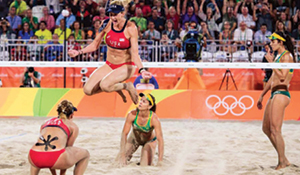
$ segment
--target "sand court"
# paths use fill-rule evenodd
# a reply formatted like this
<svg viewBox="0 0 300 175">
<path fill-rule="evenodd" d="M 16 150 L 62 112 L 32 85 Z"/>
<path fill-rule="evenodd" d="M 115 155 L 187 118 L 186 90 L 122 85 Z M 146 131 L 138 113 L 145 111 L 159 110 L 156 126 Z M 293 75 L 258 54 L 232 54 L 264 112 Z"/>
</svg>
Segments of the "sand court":
<svg viewBox="0 0 300 175">
<path fill-rule="evenodd" d="M 220 175 L 235 174 L 252 175 L 275 174 L 300 174 L 300 133 L 300 122 L 292 121 L 285 121 L 282 128 L 286 146 L 286 156 L 293 165 L 287 168 L 278 171 L 274 171 L 274 167 L 277 163 L 277 155 L 269 140 L 263 133 L 261 129 L 261 121 L 246 122 L 232 121 L 192 120 L 161 120 L 164 139 L 165 140 L 164 163 L 162 167 L 140 167 L 135 164 L 139 162 L 141 149 L 139 148 L 128 165 L 122 168 L 117 168 L 113 164 L 120 147 L 120 139 L 124 118 L 113 119 L 111 118 L 75 118 L 74 121 L 79 126 L 80 134 L 74 145 L 89 150 L 91 157 L 85 174 L 89 175 L 108 174 L 116 174 L 120 175 L 135 174 L 151 174 L 202 175 Z M 36 141 L 38 137 L 40 125 L 48 118 L 32 117 L 23 117 L 19 118 L 0 118 L 0 175 L 29 175 L 30 165 L 27 159 L 28 152 L 31 147 Z M 40 173 L 42 175 L 50 174 L 50 170 L 42 169 Z M 68 175 L 73 174 L 73 168 L 67 170 Z M 155 165 L 157 163 L 157 151 L 154 161 Z"/>
</svg>

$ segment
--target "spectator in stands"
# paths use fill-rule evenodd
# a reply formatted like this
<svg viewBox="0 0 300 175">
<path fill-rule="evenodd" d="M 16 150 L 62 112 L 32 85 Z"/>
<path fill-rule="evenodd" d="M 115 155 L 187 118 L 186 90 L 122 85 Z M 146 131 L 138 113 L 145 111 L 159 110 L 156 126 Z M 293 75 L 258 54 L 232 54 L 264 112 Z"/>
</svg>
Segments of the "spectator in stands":
<svg viewBox="0 0 300 175">
<path fill-rule="evenodd" d="M 224 3 L 223 12 L 223 16 L 222 20 L 223 19 L 221 31 L 222 30 L 224 29 L 224 24 L 226 21 L 230 23 L 230 33 L 233 33 L 236 28 L 237 24 L 237 20 L 233 13 L 233 8 L 231 7 L 227 7 L 226 9 L 226 3 Z"/>
<path fill-rule="evenodd" d="M 297 50 L 298 48 L 297 52 L 300 52 L 300 46 L 299 48 L 300 44 L 300 22 L 298 22 L 298 24 L 297 28 L 293 30 L 292 35 L 293 40 L 296 40 L 296 45 L 298 45 Z M 299 56 L 298 57 L 299 59 Z"/>
<path fill-rule="evenodd" d="M 233 38 L 233 34 L 230 31 L 230 22 L 226 21 L 224 23 L 224 30 L 220 32 L 219 39 L 219 41 L 221 45 L 221 51 L 229 52 L 229 53 L 233 52 L 231 50 L 231 46 Z"/>
<path fill-rule="evenodd" d="M 99 7 L 99 15 L 93 17 L 93 23 L 96 19 L 97 20 L 101 21 L 109 18 L 110 17 L 106 16 L 105 12 L 105 8 L 103 7 Z"/>
<path fill-rule="evenodd" d="M 16 35 L 14 31 L 11 28 L 9 23 L 5 18 L 1 18 L 0 25 L 1 25 L 0 30 L 0 40 L 2 40 L 1 43 L 2 44 L 6 43 L 8 39 L 9 40 L 8 43 L 12 43 L 11 39 L 16 39 Z M 1 50 L 2 52 L 2 47 Z"/>
<path fill-rule="evenodd" d="M 73 6 L 71 6 L 72 10 L 72 11 L 76 17 L 76 21 L 79 21 L 80 23 L 80 28 L 82 29 L 90 27 L 92 23 L 90 22 L 92 22 L 90 17 L 91 15 L 90 10 L 91 12 L 91 8 L 90 6 L 86 6 L 86 2 L 84 0 L 80 0 L 77 2 L 78 1 L 73 1 Z M 87 7 L 89 8 L 86 8 Z"/>
<path fill-rule="evenodd" d="M 276 31 L 278 31 L 282 32 L 286 34 L 288 34 L 288 33 L 285 26 L 283 21 L 281 20 L 277 20 L 276 23 Z"/>
<path fill-rule="evenodd" d="M 0 18 L 5 17 L 7 16 L 9 8 L 8 8 L 11 1 L 12 0 L 2 0 L 0 4 Z"/>
<path fill-rule="evenodd" d="M 184 24 L 184 30 L 181 31 L 179 37 L 180 35 L 180 39 L 183 40 L 184 36 L 188 33 L 189 29 L 189 24 L 190 24 L 187 20 Z"/>
<path fill-rule="evenodd" d="M 212 0 L 212 2 L 215 7 L 215 13 L 213 16 L 213 12 L 212 8 L 208 7 L 206 9 L 206 13 L 204 13 L 203 9 L 203 5 L 205 1 L 203 0 L 201 3 L 199 12 L 198 14 L 201 20 L 206 21 L 209 31 L 217 33 L 219 33 L 219 29 L 217 24 L 216 21 L 221 17 L 220 12 L 216 3 L 215 0 Z"/>
<path fill-rule="evenodd" d="M 93 21 L 93 26 L 89 31 L 88 29 L 87 36 L 88 37 L 92 38 L 90 39 L 95 39 L 95 38 L 99 32 L 101 21 L 100 20 L 97 20 Z"/>
<path fill-rule="evenodd" d="M 146 41 L 145 40 L 141 40 L 138 48 L 139 50 L 139 54 L 142 61 L 143 62 L 150 62 L 151 60 L 150 53 L 151 55 L 151 49 L 149 47 L 151 46 L 148 46 Z"/>
<path fill-rule="evenodd" d="M 298 40 L 300 41 L 300 22 L 297 23 L 297 28 L 293 30 L 292 35 L 291 35 L 293 39 Z"/>
<path fill-rule="evenodd" d="M 182 21 L 182 29 L 185 29 L 185 25 L 184 27 L 185 22 L 191 22 L 193 21 L 197 23 L 198 25 L 200 21 L 199 16 L 198 18 L 194 11 L 194 8 L 190 6 L 189 8 L 188 6 L 187 13 L 184 9 L 182 12 L 182 14 L 184 14 L 181 19 Z M 185 2 L 188 0 L 183 1 Z"/>
<path fill-rule="evenodd" d="M 34 67 L 27 67 L 29 68 L 25 68 L 24 71 L 23 75 L 20 80 L 21 86 L 19 87 L 40 87 L 41 78 L 41 74 L 37 71 L 35 71 Z"/>
<path fill-rule="evenodd" d="M 28 42 L 26 50 L 27 50 L 27 59 L 31 61 L 43 61 L 43 57 L 42 57 L 43 55 L 42 54 L 43 46 L 39 45 L 36 44 L 36 40 L 38 39 L 38 36 L 34 35 L 33 38 L 32 36 Z M 52 36 L 51 37 L 52 39 Z"/>
<path fill-rule="evenodd" d="M 40 22 L 43 21 L 45 21 L 47 25 L 46 27 L 49 31 L 53 32 L 51 31 L 54 31 L 55 27 L 55 20 L 52 14 L 51 16 L 49 13 L 49 11 L 48 7 L 44 7 L 43 10 L 43 16 L 40 20 Z"/>
<path fill-rule="evenodd" d="M 45 55 L 45 60 L 48 61 L 62 61 L 63 57 L 63 44 L 62 46 L 59 42 L 59 38 L 57 34 L 53 34 L 52 39 L 53 37 L 52 41 L 48 42 L 46 46 L 45 44 L 44 51 Z"/>
<path fill-rule="evenodd" d="M 38 6 L 46 6 L 46 1 L 44 0 L 30 0 L 29 6 L 30 5 L 31 7 Z"/>
<path fill-rule="evenodd" d="M 170 19 L 168 20 L 167 20 L 165 25 L 165 29 L 163 33 L 166 33 L 169 39 L 171 40 L 175 40 L 176 38 L 180 38 L 179 37 L 178 31 L 174 29 L 174 24 L 172 20 Z"/>
<path fill-rule="evenodd" d="M 10 8 L 14 6 L 16 9 L 16 15 L 21 16 L 19 17 L 24 17 L 26 13 L 26 11 L 28 8 L 26 2 L 23 0 L 15 0 L 11 3 Z"/>
<path fill-rule="evenodd" d="M 297 29 L 297 25 L 300 21 L 300 9 L 297 9 L 296 13 L 293 17 L 293 18 L 294 27 L 292 28 Z"/>
<path fill-rule="evenodd" d="M 66 10 L 70 11 L 69 12 L 69 14 L 66 18 L 66 24 L 67 28 L 70 28 L 75 21 L 76 21 L 76 17 L 72 14 L 72 11 L 70 7 L 69 6 L 65 6 Z M 65 18 L 64 17 L 62 14 L 62 13 L 57 17 L 56 22 L 56 28 L 60 25 L 60 21 Z"/>
<path fill-rule="evenodd" d="M 240 50 L 245 50 L 245 46 L 247 41 L 252 41 L 253 35 L 253 31 L 250 29 L 248 29 L 246 24 L 243 20 L 240 24 L 240 27 L 235 30 L 234 33 L 234 45 L 241 45 Z"/>
<path fill-rule="evenodd" d="M 197 14 L 198 14 L 199 6 L 196 0 L 183 0 L 183 2 L 180 0 L 179 1 L 181 2 L 178 4 L 177 2 L 177 6 L 181 7 L 182 16 L 183 14 L 187 14 L 185 13 L 190 9 L 188 8 L 192 7 L 194 13 Z M 180 3 L 182 3 L 182 7 L 180 4 Z"/>
<path fill-rule="evenodd" d="M 271 70 L 273 69 L 263 69 L 265 73 L 265 75 L 263 81 L 263 86 L 265 87 L 271 76 L 273 71 Z M 267 52 L 268 54 L 271 49 L 272 51 L 270 44 L 271 43 L 268 43 L 264 45 L 264 50 L 265 48 L 266 53 L 263 58 L 262 62 L 264 63 L 268 63 L 268 60 L 266 58 Z"/>
<path fill-rule="evenodd" d="M 274 19 L 278 19 L 280 16 L 281 12 L 285 12 L 288 16 L 289 14 L 289 5 L 287 1 L 284 2 L 283 0 L 276 0 L 278 1 L 274 1 L 274 5 L 275 3 L 273 13 L 277 16 L 275 16 L 276 18 Z"/>
<path fill-rule="evenodd" d="M 154 6 L 152 7 L 156 7 L 158 14 L 159 17 L 163 18 L 167 17 L 166 16 L 165 8 L 162 7 L 162 1 L 160 0 L 154 0 L 153 4 Z M 165 0 L 164 2 L 166 2 Z"/>
<path fill-rule="evenodd" d="M 203 37 L 206 40 L 204 40 L 206 43 L 206 47 L 204 49 L 208 51 L 213 53 L 216 52 L 216 45 L 214 41 L 215 37 L 214 36 L 214 32 L 210 31 L 208 28 L 207 22 L 203 21 L 200 24 L 201 28 L 199 32 Z"/>
<path fill-rule="evenodd" d="M 180 29 L 179 28 L 180 15 L 177 10 L 177 13 L 174 6 L 171 6 L 167 11 L 166 9 L 166 14 L 167 14 L 166 18 L 167 20 L 171 19 L 173 21 L 174 25 L 174 29 L 176 30 Z"/>
<path fill-rule="evenodd" d="M 154 28 L 155 26 L 154 22 L 153 21 L 149 21 L 148 24 L 148 30 L 144 32 L 143 37 L 144 39 L 149 40 L 159 41 L 161 37 L 159 32 Z"/>
<path fill-rule="evenodd" d="M 164 20 L 160 17 L 158 16 L 158 12 L 156 7 L 153 7 L 152 10 L 152 15 L 148 18 L 148 22 L 150 21 L 154 22 L 155 26 L 155 29 L 160 32 L 164 30 Z"/>
<path fill-rule="evenodd" d="M 262 24 L 260 28 L 260 30 L 259 30 L 254 34 L 255 48 L 253 49 L 261 51 L 263 49 L 262 47 L 266 45 L 266 44 L 270 42 L 270 39 L 266 37 L 269 36 L 272 34 L 271 32 L 267 30 L 267 26 L 266 24 Z M 258 46 L 258 50 L 257 48 Z"/>
<path fill-rule="evenodd" d="M 95 16 L 99 9 L 98 6 L 98 4 L 92 0 L 87 0 L 85 1 L 86 3 L 86 8 L 89 9 L 91 15 L 94 16 Z"/>
<path fill-rule="evenodd" d="M 136 4 L 136 8 L 139 7 L 142 9 L 143 16 L 146 17 L 144 18 L 150 17 L 151 13 L 151 7 L 150 6 L 145 4 L 145 0 L 139 0 L 139 2 L 140 3 Z"/>
<path fill-rule="evenodd" d="M 59 43 L 60 43 L 62 44 L 64 40 L 65 26 L 65 20 L 63 19 L 60 20 L 60 24 L 59 28 L 57 28 L 55 29 L 54 34 L 58 34 L 57 35 L 59 39 Z M 71 33 L 71 29 L 67 28 L 66 29 L 66 38 L 68 38 Z"/>
<path fill-rule="evenodd" d="M 81 48 L 80 44 L 76 41 L 74 34 L 70 34 L 68 38 L 68 50 L 72 50 L 70 49 L 76 50 L 80 50 Z M 80 56 L 82 55 L 78 56 L 75 56 L 77 57 L 72 58 L 68 56 L 68 61 L 78 61 L 80 60 Z"/>
<path fill-rule="evenodd" d="M 291 33 L 292 31 L 292 26 L 291 21 L 287 18 L 287 14 L 285 12 L 281 12 L 280 18 L 279 18 L 283 23 L 285 27 L 287 32 Z"/>
<path fill-rule="evenodd" d="M 13 30 L 14 31 L 16 32 L 21 29 L 22 21 L 22 19 L 18 16 L 16 14 L 16 9 L 14 6 L 10 8 L 9 12 L 9 16 L 6 17 L 7 21 L 10 23 L 11 27 Z"/>
<path fill-rule="evenodd" d="M 159 54 L 160 52 L 160 57 L 159 61 L 166 62 L 174 62 L 174 58 L 175 48 L 173 43 L 172 45 L 172 41 L 168 38 L 168 36 L 166 32 L 163 32 L 161 42 L 160 50 Z"/>
<path fill-rule="evenodd" d="M 60 0 L 46 0 L 46 6 L 47 6 L 49 10 L 49 14 L 54 16 L 55 20 L 56 19 L 61 11 L 60 2 Z M 59 21 L 58 24 L 59 26 Z"/>
<path fill-rule="evenodd" d="M 18 33 L 18 37 L 19 35 L 21 38 L 21 39 L 25 40 L 29 40 L 34 34 L 32 30 L 30 30 L 29 25 L 29 24 L 30 23 L 26 22 L 22 24 L 22 31 L 21 29 Z"/>
<path fill-rule="evenodd" d="M 1 78 L 0 81 L 0 87 L 4 86 L 3 85 Z"/>
<path fill-rule="evenodd" d="M 85 34 L 84 30 L 80 29 L 80 25 L 79 21 L 75 21 L 73 24 L 73 28 L 72 26 L 73 30 L 72 33 L 75 37 L 75 39 L 76 41 L 81 40 L 85 40 L 86 36 L 85 38 Z"/>
<path fill-rule="evenodd" d="M 142 9 L 140 7 L 136 7 L 135 12 L 136 16 L 135 17 L 131 17 L 130 20 L 131 21 L 135 21 L 135 22 L 139 29 L 139 31 L 143 33 L 144 32 L 147 30 L 147 21 L 144 17 L 143 19 Z"/>
<path fill-rule="evenodd" d="M 46 28 L 47 24 L 45 21 L 41 21 L 39 25 L 39 27 L 40 29 L 34 33 L 36 34 L 34 35 L 38 36 L 39 41 L 37 42 L 40 44 L 45 44 L 49 41 L 52 40 L 52 33 Z"/>
<path fill-rule="evenodd" d="M 258 7 L 260 6 L 254 6 L 253 17 L 253 19 L 256 23 L 256 30 L 258 30 L 260 29 L 262 24 L 266 24 L 267 26 L 267 30 L 269 31 L 273 31 L 273 20 L 271 12 L 271 10 L 268 3 L 266 2 L 265 1 L 259 9 Z M 257 9 L 259 13 L 256 13 Z"/>
<path fill-rule="evenodd" d="M 15 44 L 16 44 L 15 46 L 11 48 L 11 52 L 10 57 L 11 55 L 11 61 L 30 61 L 26 59 L 27 57 L 27 55 L 26 46 L 22 45 L 23 44 L 21 38 L 19 37 Z"/>
<path fill-rule="evenodd" d="M 236 16 L 239 12 L 241 14 L 243 10 L 243 7 L 247 7 L 247 11 L 248 9 L 247 13 L 250 15 L 253 14 L 254 3 L 253 0 L 244 0 L 237 2 L 237 3 L 235 7 L 235 11 L 234 13 Z"/>
<path fill-rule="evenodd" d="M 238 13 L 237 16 L 238 26 L 240 26 L 240 24 L 242 21 L 245 22 L 245 23 L 249 29 L 253 29 L 254 31 L 255 27 L 255 21 L 254 23 L 253 18 L 248 12 L 248 7 L 244 6 L 242 8 L 242 14 Z"/>
<path fill-rule="evenodd" d="M 29 24 L 30 31 L 31 29 L 34 33 L 38 28 L 38 22 L 39 24 L 38 19 L 39 18 L 32 16 L 32 10 L 30 9 L 28 9 L 26 13 L 26 18 L 25 16 L 22 20 L 22 24 L 26 22 L 30 23 Z"/>
<path fill-rule="evenodd" d="M 144 80 L 146 79 L 143 79 L 142 75 L 139 75 L 135 80 L 133 84 L 134 84 L 134 85 L 137 90 L 148 89 L 159 89 L 159 85 L 158 85 L 157 81 L 153 75 L 150 79 Z M 148 71 L 148 68 L 145 69 Z"/>
</svg>

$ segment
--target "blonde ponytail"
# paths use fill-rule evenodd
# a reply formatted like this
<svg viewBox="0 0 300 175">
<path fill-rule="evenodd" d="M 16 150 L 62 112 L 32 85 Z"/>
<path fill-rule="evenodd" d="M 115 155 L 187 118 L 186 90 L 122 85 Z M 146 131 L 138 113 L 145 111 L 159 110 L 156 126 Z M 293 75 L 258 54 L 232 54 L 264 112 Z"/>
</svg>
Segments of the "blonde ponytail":
<svg viewBox="0 0 300 175">
<path fill-rule="evenodd" d="M 58 117 L 62 119 L 68 119 L 71 114 L 73 113 L 74 109 L 73 109 L 74 107 L 72 103 L 67 100 L 63 100 L 58 106 L 57 110 L 58 114 Z"/>
</svg>

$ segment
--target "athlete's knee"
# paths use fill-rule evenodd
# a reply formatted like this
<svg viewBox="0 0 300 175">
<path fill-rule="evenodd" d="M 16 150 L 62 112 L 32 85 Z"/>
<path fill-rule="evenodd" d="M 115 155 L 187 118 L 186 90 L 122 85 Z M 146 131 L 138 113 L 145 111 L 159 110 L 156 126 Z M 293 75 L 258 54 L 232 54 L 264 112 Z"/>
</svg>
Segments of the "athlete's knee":
<svg viewBox="0 0 300 175">
<path fill-rule="evenodd" d="M 268 136 L 272 135 L 271 134 L 270 128 L 266 126 L 264 126 L 263 125 L 262 130 L 264 133 L 265 134 Z"/>
<path fill-rule="evenodd" d="M 100 83 L 100 87 L 102 91 L 107 92 L 112 92 L 111 86 L 109 82 L 108 84 L 106 81 L 104 81 Z"/>
<path fill-rule="evenodd" d="M 89 96 L 93 94 L 92 90 L 93 92 L 93 89 L 85 85 L 83 88 L 84 93 Z"/>
<path fill-rule="evenodd" d="M 270 134 L 275 135 L 281 134 L 281 128 L 277 126 L 271 126 L 271 130 L 270 128 L 271 132 L 272 133 Z"/>
<path fill-rule="evenodd" d="M 85 151 L 86 158 L 89 159 L 90 158 L 90 154 L 88 150 L 85 149 L 84 151 Z"/>
</svg>

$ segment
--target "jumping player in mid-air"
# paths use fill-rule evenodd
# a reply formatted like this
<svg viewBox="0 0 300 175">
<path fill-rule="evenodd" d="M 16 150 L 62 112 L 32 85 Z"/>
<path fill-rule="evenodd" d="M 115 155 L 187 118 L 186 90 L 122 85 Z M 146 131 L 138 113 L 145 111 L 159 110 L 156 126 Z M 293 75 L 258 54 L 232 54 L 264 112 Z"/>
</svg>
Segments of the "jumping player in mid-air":
<svg viewBox="0 0 300 175">
<path fill-rule="evenodd" d="M 128 90 L 133 102 L 137 105 L 138 101 L 138 96 L 132 82 L 122 83 L 131 77 L 135 72 L 135 67 L 136 65 L 145 80 L 151 78 L 151 73 L 144 69 L 138 53 L 138 31 L 136 25 L 132 22 L 129 21 L 124 17 L 126 13 L 126 7 L 129 1 L 125 0 L 112 0 L 107 11 L 109 14 L 110 19 L 104 20 L 100 29 L 102 31 L 97 36 L 93 42 L 83 49 L 78 51 L 76 50 L 69 50 L 68 54 L 72 57 L 76 57 L 78 55 L 94 51 L 98 49 L 105 35 L 105 40 L 108 47 L 107 54 L 107 60 L 104 65 L 95 70 L 84 86 L 84 94 L 91 95 L 102 92 L 112 92 L 116 91 L 122 97 L 124 102 L 127 102 L 122 90 Z"/>
</svg>

